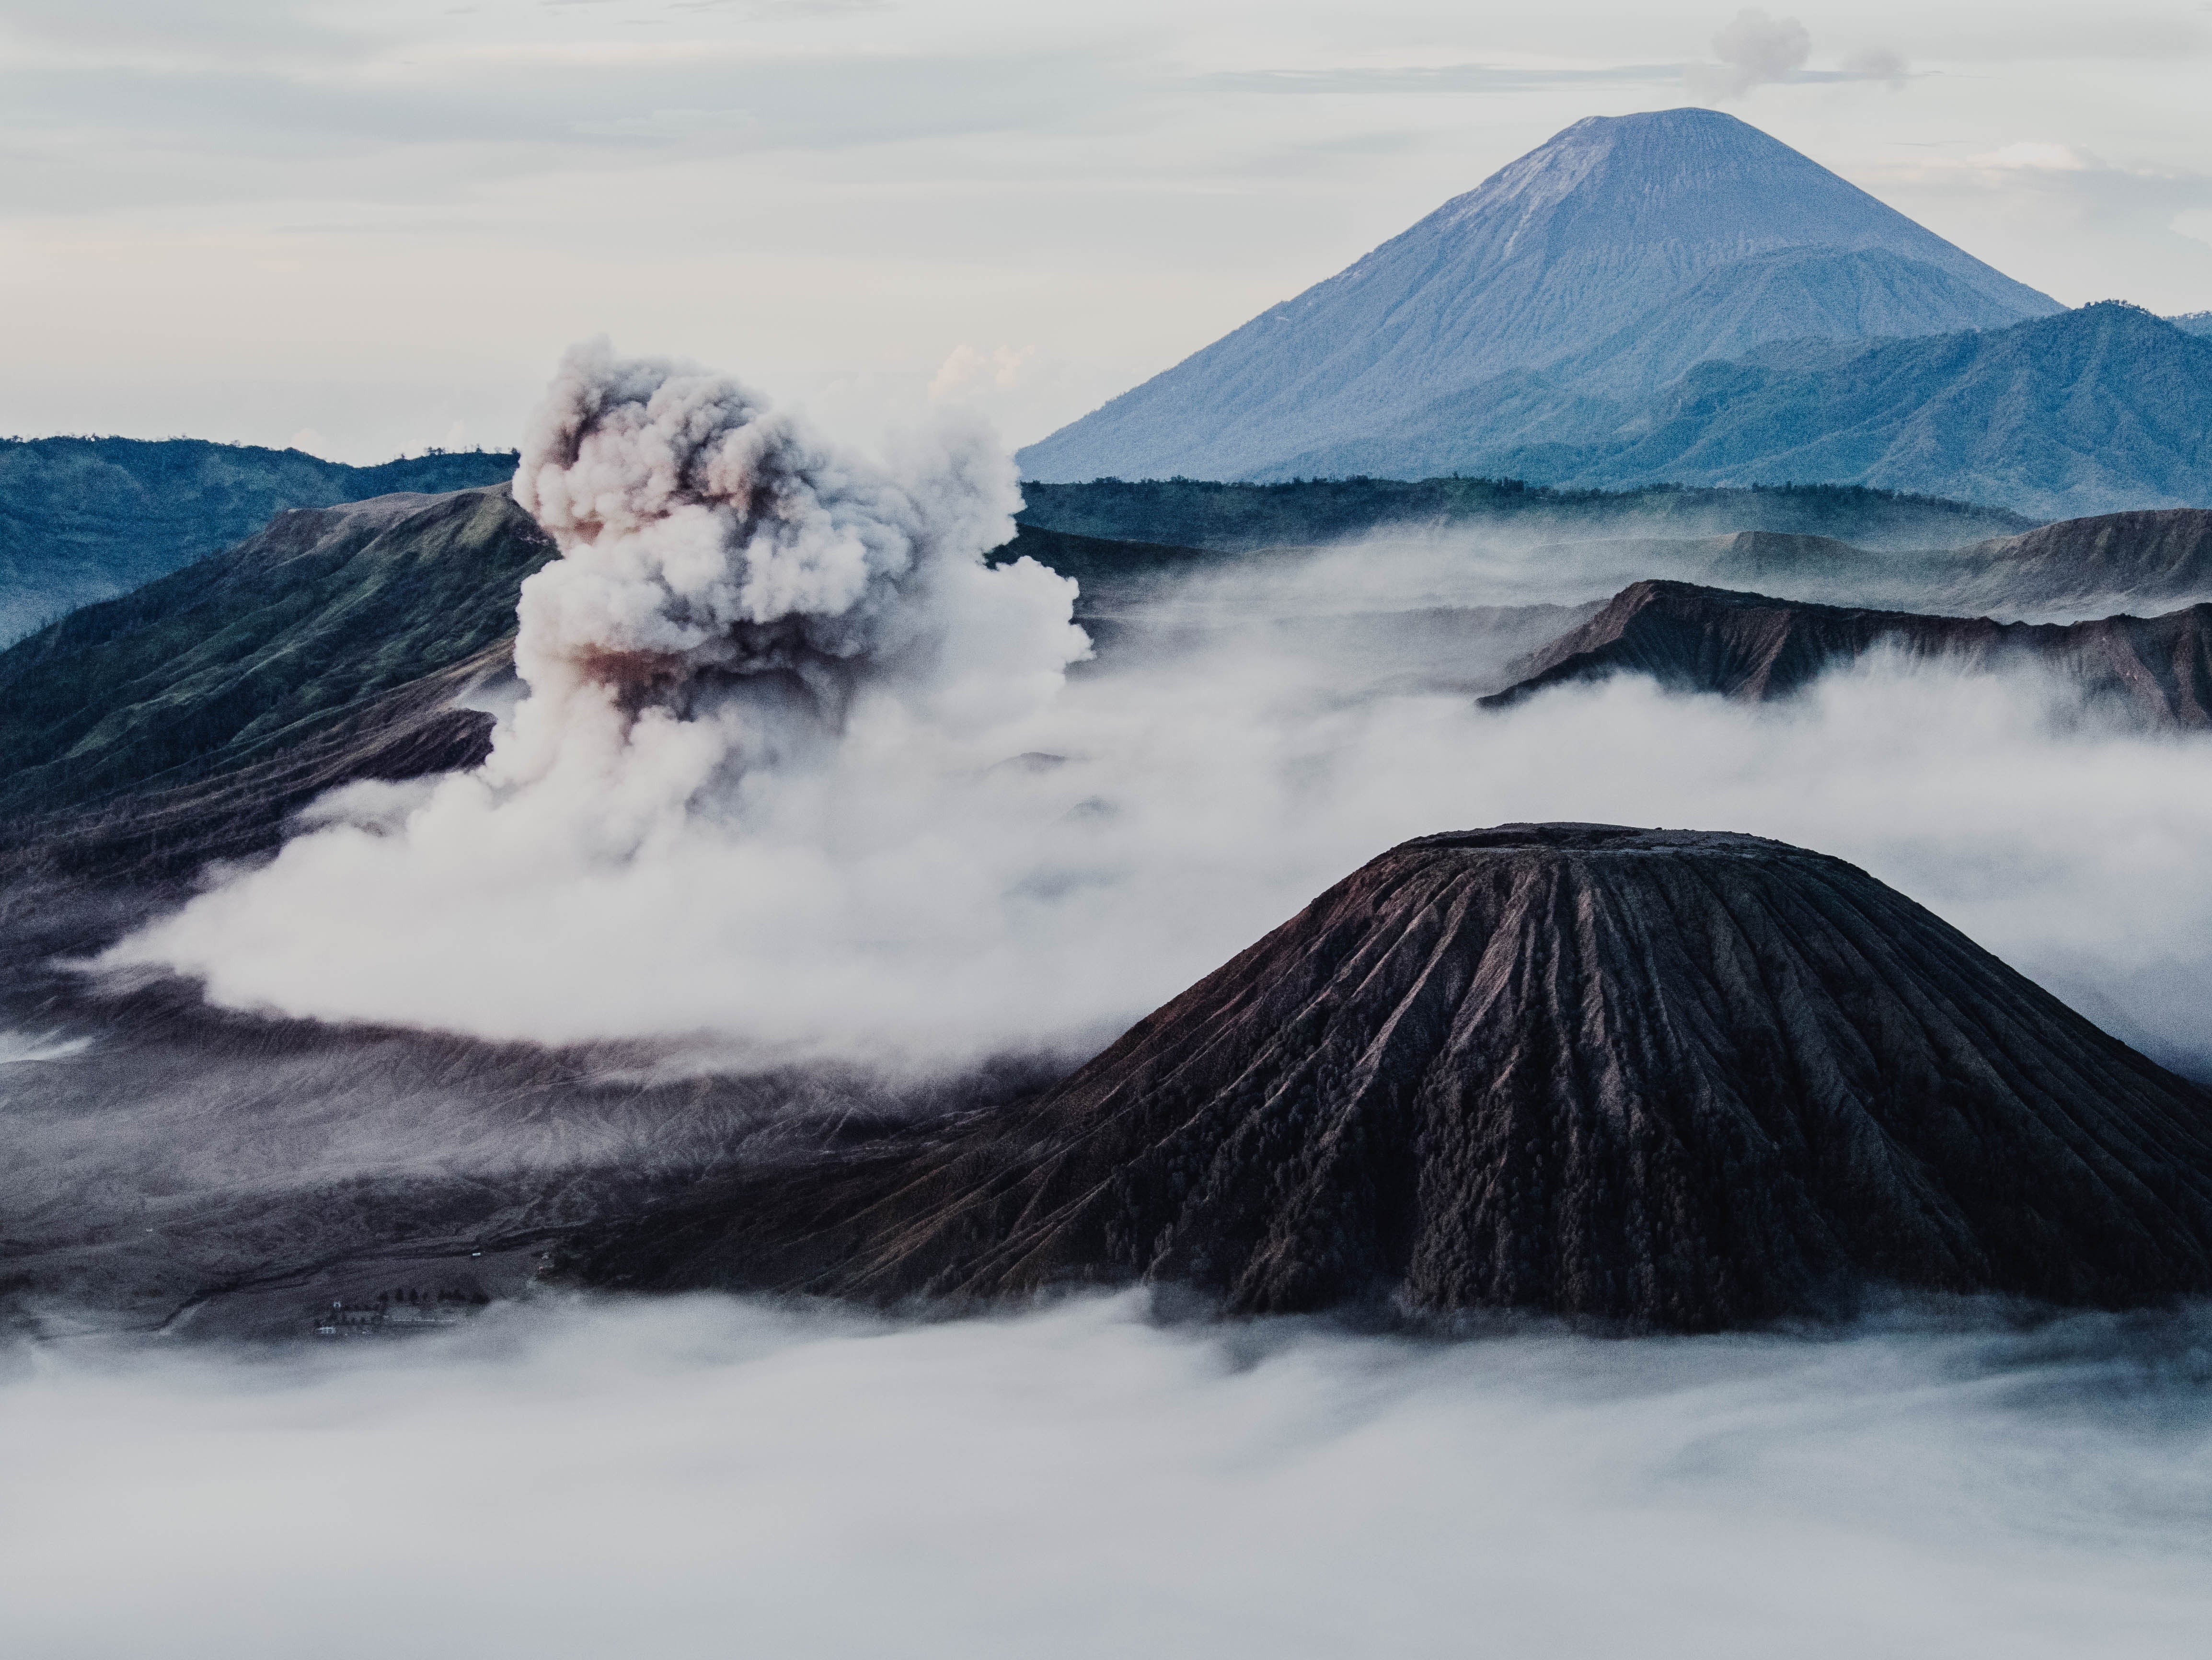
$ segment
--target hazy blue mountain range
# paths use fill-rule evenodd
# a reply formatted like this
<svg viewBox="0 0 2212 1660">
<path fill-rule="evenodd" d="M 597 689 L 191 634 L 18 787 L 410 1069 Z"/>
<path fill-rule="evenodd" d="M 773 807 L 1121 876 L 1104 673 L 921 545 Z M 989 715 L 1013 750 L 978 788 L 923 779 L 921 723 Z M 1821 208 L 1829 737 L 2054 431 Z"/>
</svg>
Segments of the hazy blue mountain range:
<svg viewBox="0 0 2212 1660">
<path fill-rule="evenodd" d="M 1307 548 L 1370 536 L 1480 531 L 1523 544 L 1628 538 L 1697 538 L 1762 532 L 1835 538 L 1877 550 L 1947 548 L 2027 531 L 2039 521 L 2002 509 L 1880 489 L 1826 485 L 1739 489 L 1654 487 L 1620 491 L 1537 488 L 1510 478 L 1439 476 L 1414 480 L 1362 477 L 1261 483 L 1180 478 L 1024 484 L 1025 506 L 1017 516 L 1024 531 L 1048 530 L 1086 538 L 1238 553 L 1272 548 Z M 1055 557 L 1024 540 L 1008 545 L 1008 557 L 1032 552 L 1050 565 Z"/>
<path fill-rule="evenodd" d="M 2185 331 L 2198 336 L 2212 336 L 2212 309 L 2172 316 L 2164 319 Z"/>
<path fill-rule="evenodd" d="M 1544 398 L 1636 398 L 1706 359 L 1735 357 L 1770 341 L 1917 335 L 1996 327 L 2058 311 L 2056 302 L 1996 271 L 1757 129 L 1715 111 L 1685 109 L 1579 122 L 1340 272 L 1021 453 L 1024 476 L 1042 480 L 1192 476 L 1220 478 L 1289 477 L 1295 459 L 1398 427 L 1416 412 L 1479 386 L 1529 375 Z"/>
<path fill-rule="evenodd" d="M 0 440 L 0 642 L 78 606 L 123 593 L 252 535 L 285 508 L 321 507 L 396 492 L 449 490 L 505 482 L 517 464 L 512 452 L 434 454 L 363 467 L 331 462 L 301 453 L 182 439 L 153 441 L 114 438 L 52 437 Z"/>
<path fill-rule="evenodd" d="M 1369 436 L 1295 458 L 1289 470 L 1299 474 L 1498 472 L 1571 488 L 1632 488 L 1656 483 L 1736 486 L 1817 480 L 1972 500 L 2050 520 L 2141 508 L 2212 504 L 2212 341 L 2123 302 L 2105 302 L 2006 328 L 1871 343 L 1776 343 L 1735 362 L 1706 362 L 1637 404 L 1608 404 L 1532 387 L 1490 386 L 1435 403 Z"/>
</svg>

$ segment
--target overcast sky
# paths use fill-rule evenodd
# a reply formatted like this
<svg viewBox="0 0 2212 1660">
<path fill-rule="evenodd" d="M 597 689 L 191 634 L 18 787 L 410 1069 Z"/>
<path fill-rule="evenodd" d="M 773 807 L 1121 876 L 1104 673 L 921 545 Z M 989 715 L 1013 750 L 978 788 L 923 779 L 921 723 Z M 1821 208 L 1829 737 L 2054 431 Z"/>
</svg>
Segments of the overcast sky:
<svg viewBox="0 0 2212 1660">
<path fill-rule="evenodd" d="M 1746 20 L 1734 5 L 1491 4 L 1477 0 L 1119 0 L 1109 7 L 968 0 L 0 0 L 0 433 L 193 434 L 372 459 L 435 443 L 507 444 L 564 344 L 605 331 L 625 350 L 682 353 L 737 371 L 852 433 L 956 398 L 981 404 L 1013 443 L 1031 440 L 1325 276 L 1579 117 L 1707 102 L 1740 114 L 2005 271 L 2070 304 L 2117 295 L 2168 313 L 2212 307 L 2212 3 L 1782 3 Z"/>
</svg>

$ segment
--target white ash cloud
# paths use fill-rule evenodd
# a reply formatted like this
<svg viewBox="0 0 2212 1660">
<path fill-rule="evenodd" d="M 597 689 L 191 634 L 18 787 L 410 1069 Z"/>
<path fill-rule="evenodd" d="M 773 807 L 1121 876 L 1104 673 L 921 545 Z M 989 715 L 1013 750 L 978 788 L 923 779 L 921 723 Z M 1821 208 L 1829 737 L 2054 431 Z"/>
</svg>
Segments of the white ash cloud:
<svg viewBox="0 0 2212 1660">
<path fill-rule="evenodd" d="M 890 704 L 954 736 L 1004 724 L 1056 690 L 1064 668 L 1088 648 L 1069 621 L 1073 587 L 1032 563 L 987 570 L 981 556 L 1010 536 L 1019 499 L 1009 461 L 981 428 L 945 425 L 931 447 L 884 470 L 830 443 L 735 380 L 664 361 L 618 359 L 604 340 L 571 351 L 526 435 L 515 496 L 554 538 L 562 554 L 523 585 L 515 663 L 530 691 L 500 732 L 485 775 L 492 786 L 524 789 L 577 768 L 617 793 L 642 792 L 646 806 L 711 805 L 733 790 L 751 765 L 792 763 L 807 747 L 835 741 L 866 704 Z"/>
</svg>

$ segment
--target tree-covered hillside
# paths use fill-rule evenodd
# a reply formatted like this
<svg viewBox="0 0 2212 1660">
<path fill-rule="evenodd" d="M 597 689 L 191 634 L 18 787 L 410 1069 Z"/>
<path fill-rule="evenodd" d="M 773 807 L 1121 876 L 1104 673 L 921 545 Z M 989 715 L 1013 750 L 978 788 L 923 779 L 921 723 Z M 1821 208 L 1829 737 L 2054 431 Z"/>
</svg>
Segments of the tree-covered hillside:
<svg viewBox="0 0 2212 1660">
<path fill-rule="evenodd" d="M 321 507 L 396 492 L 441 492 L 501 483 L 512 476 L 517 458 L 511 453 L 434 453 L 364 467 L 331 462 L 300 452 L 179 439 L 154 441 L 116 438 L 0 439 L 0 644 L 85 603 L 122 593 L 252 535 L 285 508 Z"/>
<path fill-rule="evenodd" d="M 1371 533 L 1480 527 L 1535 541 L 1567 538 L 1650 536 L 1703 537 L 1756 530 L 1832 537 L 1871 549 L 1951 547 L 2027 529 L 2035 520 L 1970 504 L 1861 488 L 1817 486 L 1746 489 L 1652 487 L 1625 491 L 1535 488 L 1512 478 L 1440 477 L 1413 481 L 1357 477 L 1267 483 L 1235 483 L 1185 478 L 1135 481 L 1109 478 L 1074 484 L 1025 483 L 1022 525 L 1087 537 L 1229 552 L 1335 543 Z"/>
<path fill-rule="evenodd" d="M 298 744 L 381 696 L 452 668 L 512 637 L 520 581 L 554 554 L 550 542 L 501 489 L 288 514 L 241 545 L 112 600 L 84 608 L 0 654 L 0 813 L 19 817 L 93 805 L 123 793 L 173 787 L 252 763 Z"/>
<path fill-rule="evenodd" d="M 1624 483 L 1646 477 L 1707 484 L 1814 478 L 1953 495 L 2051 518 L 2136 508 L 2212 505 L 2212 341 L 2188 334 L 2137 307 L 2106 302 L 2006 330 L 1895 342 L 1808 363 L 1803 353 L 1770 353 L 1740 364 L 1705 364 L 1685 378 L 1646 435 L 1605 447 L 1565 477 L 1577 483 Z"/>
</svg>

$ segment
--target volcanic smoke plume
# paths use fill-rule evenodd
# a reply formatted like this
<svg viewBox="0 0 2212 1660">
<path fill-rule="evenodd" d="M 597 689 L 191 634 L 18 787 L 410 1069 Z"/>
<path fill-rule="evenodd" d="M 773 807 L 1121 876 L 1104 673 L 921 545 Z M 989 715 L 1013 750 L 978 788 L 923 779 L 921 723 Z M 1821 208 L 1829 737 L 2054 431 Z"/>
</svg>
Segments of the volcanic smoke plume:
<svg viewBox="0 0 2212 1660">
<path fill-rule="evenodd" d="M 981 555 L 1011 537 L 1019 499 L 1012 464 L 982 429 L 945 427 L 928 450 L 885 470 L 836 448 L 735 380 L 664 360 L 620 360 L 603 339 L 570 350 L 526 435 L 514 496 L 555 539 L 562 555 L 525 583 L 515 659 L 530 693 L 500 733 L 486 772 L 497 785 L 527 787 L 572 769 L 624 786 L 652 805 L 679 806 L 842 731 L 861 697 L 880 695 L 921 721 L 959 731 L 989 726 L 1049 695 L 1086 642 L 1069 622 L 1073 587 L 1031 564 L 990 571 Z"/>
</svg>

